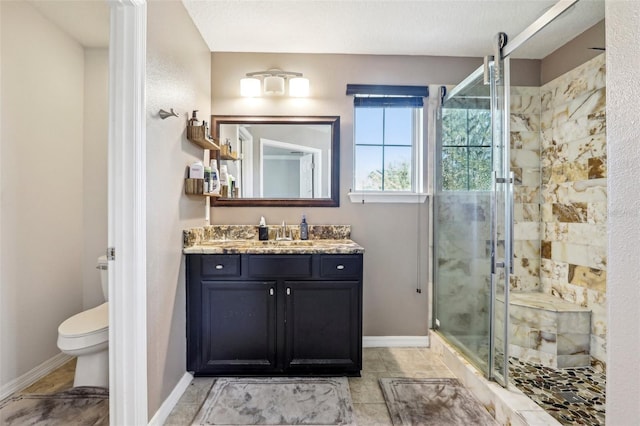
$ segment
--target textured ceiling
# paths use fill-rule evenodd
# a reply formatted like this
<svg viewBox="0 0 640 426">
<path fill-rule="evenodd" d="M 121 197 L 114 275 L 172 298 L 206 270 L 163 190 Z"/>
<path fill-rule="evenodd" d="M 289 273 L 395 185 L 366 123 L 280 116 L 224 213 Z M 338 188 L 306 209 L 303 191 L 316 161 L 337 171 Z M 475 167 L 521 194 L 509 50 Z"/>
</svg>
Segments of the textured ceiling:
<svg viewBox="0 0 640 426">
<path fill-rule="evenodd" d="M 547 0 L 285 0 L 267 1 L 233 0 L 182 0 L 186 8 L 211 50 L 219 52 L 271 52 L 464 56 L 480 57 L 491 54 L 493 37 L 499 32 L 506 32 L 510 38 L 517 35 L 556 2 Z M 515 53 L 514 57 L 540 59 L 604 18 L 604 0 L 580 0 L 576 5 Z"/>
<path fill-rule="evenodd" d="M 493 37 L 499 32 L 506 32 L 512 39 L 556 2 L 552 0 L 205 0 L 181 0 L 211 50 L 222 52 L 270 52 L 466 56 L 479 57 L 491 54 Z M 109 15 L 107 1 L 101 0 L 28 0 L 32 5 L 86 47 L 104 47 L 108 45 Z M 604 18 L 604 0 L 581 0 L 515 53 L 514 57 L 540 59 Z"/>
</svg>

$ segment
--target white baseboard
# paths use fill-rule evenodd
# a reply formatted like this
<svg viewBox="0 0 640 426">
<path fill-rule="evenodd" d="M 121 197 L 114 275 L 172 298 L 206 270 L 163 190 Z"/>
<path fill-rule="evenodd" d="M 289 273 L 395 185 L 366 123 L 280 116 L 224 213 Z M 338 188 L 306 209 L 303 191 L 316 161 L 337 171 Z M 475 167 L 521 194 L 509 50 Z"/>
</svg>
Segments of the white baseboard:
<svg viewBox="0 0 640 426">
<path fill-rule="evenodd" d="M 16 392 L 26 388 L 38 380 L 71 360 L 73 357 L 64 353 L 59 353 L 22 375 L 4 385 L 0 389 L 0 400 L 2 400 Z"/>
<path fill-rule="evenodd" d="M 429 336 L 363 336 L 363 347 L 367 348 L 378 347 L 429 347 Z"/>
<path fill-rule="evenodd" d="M 148 424 L 152 426 L 163 426 L 166 420 L 193 379 L 193 375 L 188 372 L 186 372 L 162 404 L 151 419 Z"/>
</svg>

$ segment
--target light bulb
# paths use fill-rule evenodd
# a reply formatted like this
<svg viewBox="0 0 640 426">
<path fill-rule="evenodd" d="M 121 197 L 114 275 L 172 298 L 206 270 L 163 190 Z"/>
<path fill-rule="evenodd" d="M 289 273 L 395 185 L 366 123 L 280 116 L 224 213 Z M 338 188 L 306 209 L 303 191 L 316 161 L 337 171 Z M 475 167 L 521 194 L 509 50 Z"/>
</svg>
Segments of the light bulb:
<svg viewBox="0 0 640 426">
<path fill-rule="evenodd" d="M 289 96 L 294 97 L 307 97 L 309 94 L 309 79 L 302 77 L 296 77 L 290 79 L 289 84 Z"/>
<path fill-rule="evenodd" d="M 246 97 L 256 97 L 260 96 L 261 92 L 261 87 L 260 80 L 256 78 L 242 78 L 240 82 L 241 89 L 240 87 L 241 96 Z"/>
</svg>

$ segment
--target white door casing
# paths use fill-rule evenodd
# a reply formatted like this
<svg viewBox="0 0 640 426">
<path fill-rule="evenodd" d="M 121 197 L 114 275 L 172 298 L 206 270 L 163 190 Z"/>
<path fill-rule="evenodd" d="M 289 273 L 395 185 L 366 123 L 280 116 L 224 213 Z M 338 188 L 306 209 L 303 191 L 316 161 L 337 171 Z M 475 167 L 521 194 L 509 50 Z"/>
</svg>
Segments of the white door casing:
<svg viewBox="0 0 640 426">
<path fill-rule="evenodd" d="M 146 270 L 146 144 L 145 119 L 146 25 L 147 9 L 145 0 L 108 0 L 110 7 L 109 93 L 108 182 L 108 247 L 115 249 L 115 259 L 109 261 L 109 345 L 110 425 L 144 425 L 148 424 L 147 387 Z"/>
</svg>

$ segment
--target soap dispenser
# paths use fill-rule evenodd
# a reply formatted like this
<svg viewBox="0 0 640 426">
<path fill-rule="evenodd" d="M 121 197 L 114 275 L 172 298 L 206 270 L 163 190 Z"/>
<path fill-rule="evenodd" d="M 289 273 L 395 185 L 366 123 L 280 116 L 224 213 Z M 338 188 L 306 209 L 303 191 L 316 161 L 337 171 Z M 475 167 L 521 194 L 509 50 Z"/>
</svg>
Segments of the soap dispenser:
<svg viewBox="0 0 640 426">
<path fill-rule="evenodd" d="M 192 116 L 188 123 L 189 126 L 200 126 L 200 124 L 198 120 L 197 115 L 198 110 L 194 110 L 193 112 L 192 110 Z"/>
<path fill-rule="evenodd" d="M 268 227 L 266 226 L 266 222 L 264 217 L 262 216 L 260 220 L 258 229 L 259 233 L 259 239 L 260 241 L 264 241 L 268 240 Z"/>
<path fill-rule="evenodd" d="M 303 240 L 308 240 L 308 225 L 306 221 L 306 217 L 304 213 L 302 216 L 302 220 L 300 224 L 300 239 Z"/>
</svg>

